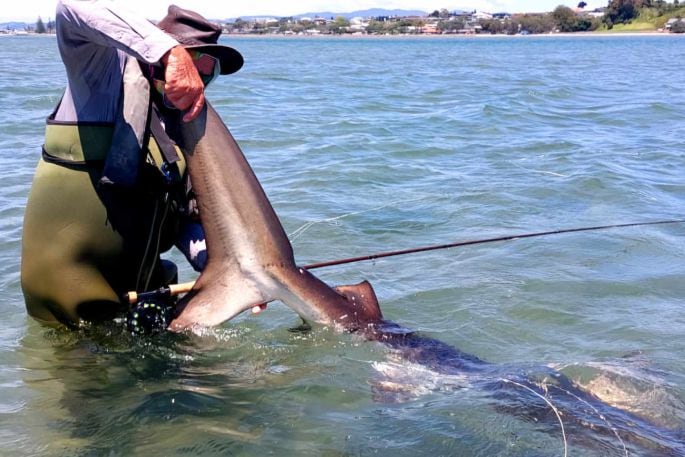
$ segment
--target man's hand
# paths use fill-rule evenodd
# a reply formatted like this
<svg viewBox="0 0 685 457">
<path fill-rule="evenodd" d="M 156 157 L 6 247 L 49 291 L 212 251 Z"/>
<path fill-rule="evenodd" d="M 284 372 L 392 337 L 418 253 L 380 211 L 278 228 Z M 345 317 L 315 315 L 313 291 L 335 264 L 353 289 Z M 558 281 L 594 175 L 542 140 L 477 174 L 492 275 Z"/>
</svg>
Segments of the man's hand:
<svg viewBox="0 0 685 457">
<path fill-rule="evenodd" d="M 165 66 L 165 83 L 164 92 L 167 98 L 174 106 L 180 110 L 188 110 L 183 117 L 183 122 L 189 122 L 196 118 L 202 110 L 205 101 L 204 92 L 204 86 L 192 59 L 187 51 L 180 45 L 173 48 L 165 54 L 162 60 Z"/>
</svg>

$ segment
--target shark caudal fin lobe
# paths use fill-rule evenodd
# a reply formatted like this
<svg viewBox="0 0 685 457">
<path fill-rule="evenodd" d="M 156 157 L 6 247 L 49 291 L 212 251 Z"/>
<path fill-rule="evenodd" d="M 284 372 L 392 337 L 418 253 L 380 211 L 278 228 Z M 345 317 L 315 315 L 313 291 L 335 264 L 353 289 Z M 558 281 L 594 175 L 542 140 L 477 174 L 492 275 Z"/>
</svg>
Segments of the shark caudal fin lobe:
<svg viewBox="0 0 685 457">
<path fill-rule="evenodd" d="M 201 274 L 193 289 L 177 304 L 176 315 L 167 329 L 177 332 L 196 329 L 198 327 L 216 326 L 250 308 L 258 304 L 265 303 L 272 300 L 251 281 L 241 274 L 237 269 L 222 268 L 206 269 L 206 273 Z"/>
<path fill-rule="evenodd" d="M 356 314 L 358 321 L 366 323 L 376 323 L 383 320 L 382 313 L 374 289 L 368 281 L 362 281 L 361 283 L 353 285 L 343 285 L 334 287 L 335 291 L 344 296 L 350 304 L 350 311 Z"/>
</svg>

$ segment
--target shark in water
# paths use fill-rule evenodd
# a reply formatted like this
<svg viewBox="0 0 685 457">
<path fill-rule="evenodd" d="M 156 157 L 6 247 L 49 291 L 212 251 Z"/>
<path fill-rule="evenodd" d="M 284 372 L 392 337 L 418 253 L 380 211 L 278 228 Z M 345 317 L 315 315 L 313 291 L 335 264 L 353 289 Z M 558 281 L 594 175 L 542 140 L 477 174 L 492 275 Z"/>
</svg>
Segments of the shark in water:
<svg viewBox="0 0 685 457">
<path fill-rule="evenodd" d="M 193 330 L 192 328 L 217 325 L 256 305 L 279 299 L 305 319 L 320 323 L 335 323 L 345 329 L 352 330 L 381 319 L 380 309 L 368 283 L 345 287 L 342 293 L 333 289 L 305 270 L 295 264 L 292 247 L 282 226 L 260 184 L 238 145 L 212 106 L 208 105 L 198 118 L 189 123 L 178 122 L 179 128 L 174 136 L 185 155 L 206 238 L 208 261 L 191 292 L 180 301 L 178 314 L 168 327 L 173 331 Z"/>
<path fill-rule="evenodd" d="M 179 332 L 217 325 L 256 305 L 279 299 L 306 320 L 328 325 L 334 324 L 341 329 L 359 334 L 369 340 L 381 342 L 399 353 L 404 360 L 424 366 L 436 373 L 448 376 L 466 376 L 471 384 L 489 393 L 495 408 L 561 431 L 565 439 L 595 448 L 611 450 L 607 442 L 620 443 L 619 455 L 629 455 L 635 451 L 644 455 L 685 455 L 683 435 L 657 427 L 647 420 L 602 402 L 599 398 L 579 388 L 563 374 L 546 367 L 514 371 L 486 362 L 435 339 L 422 336 L 384 320 L 374 290 L 368 282 L 332 288 L 295 263 L 291 245 L 281 224 L 262 188 L 236 142 L 215 110 L 208 102 L 201 116 L 189 123 L 179 123 L 175 138 L 185 155 L 206 236 L 208 262 L 192 291 L 180 301 L 176 316 L 169 325 L 170 330 Z"/>
</svg>

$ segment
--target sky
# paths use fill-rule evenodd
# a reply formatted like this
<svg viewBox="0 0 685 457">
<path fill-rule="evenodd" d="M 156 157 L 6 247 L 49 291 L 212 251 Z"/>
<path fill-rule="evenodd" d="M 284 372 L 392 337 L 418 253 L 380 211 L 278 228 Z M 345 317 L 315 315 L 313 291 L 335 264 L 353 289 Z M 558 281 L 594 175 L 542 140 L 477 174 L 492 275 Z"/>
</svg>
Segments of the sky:
<svg viewBox="0 0 685 457">
<path fill-rule="evenodd" d="M 444 8 L 451 10 L 476 10 L 490 12 L 544 12 L 551 11 L 560 4 L 575 8 L 579 0 L 362 0 L 232 0 L 228 2 L 213 0 L 112 0 L 138 12 L 149 19 L 159 19 L 165 15 L 167 6 L 171 3 L 194 10 L 211 19 L 221 19 L 253 15 L 262 15 L 285 16 L 319 11 L 346 12 L 371 8 L 402 9 L 420 10 L 429 12 Z M 56 0 L 4 0 L 0 9 L 0 21 L 16 20 L 34 23 L 39 16 L 44 20 L 53 19 Z M 585 0 L 589 9 L 607 5 L 608 1 Z"/>
</svg>

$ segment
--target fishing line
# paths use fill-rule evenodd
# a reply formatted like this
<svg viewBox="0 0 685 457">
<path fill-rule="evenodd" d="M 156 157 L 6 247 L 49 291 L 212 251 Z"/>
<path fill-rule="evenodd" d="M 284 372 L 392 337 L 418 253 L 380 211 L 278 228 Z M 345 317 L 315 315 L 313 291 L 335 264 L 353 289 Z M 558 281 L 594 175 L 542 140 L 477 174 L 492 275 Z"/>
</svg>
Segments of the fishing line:
<svg viewBox="0 0 685 457">
<path fill-rule="evenodd" d="M 149 233 L 146 245 L 140 264 L 137 277 L 137 287 L 141 286 L 141 281 L 143 282 L 143 286 L 146 290 L 149 284 L 150 275 L 148 271 L 148 276 L 145 280 L 143 277 L 145 267 L 152 242 L 153 242 L 154 230 L 158 213 L 159 205 L 159 201 L 155 198 L 155 205 Z"/>
<path fill-rule="evenodd" d="M 605 415 L 587 401 L 581 398 L 577 395 L 567 390 L 555 385 L 550 385 L 550 386 L 558 389 L 574 398 L 587 406 L 596 414 L 598 418 L 604 421 L 615 436 L 617 438 L 623 449 L 625 457 L 629 456 L 628 450 L 616 427 L 607 419 Z"/>
<path fill-rule="evenodd" d="M 545 401 L 555 414 L 557 419 L 560 426 L 562 437 L 564 449 L 563 457 L 568 457 L 568 445 L 567 438 L 565 430 L 564 423 L 561 417 L 561 414 L 554 404 L 546 397 L 529 387 L 515 381 L 508 379 L 504 378 L 500 378 L 500 381 L 511 384 L 515 385 L 529 391 L 540 398 Z"/>
<path fill-rule="evenodd" d="M 553 177 L 566 178 L 569 176 L 558 173 L 554 172 L 545 170 L 530 169 L 518 164 L 515 160 L 512 164 L 518 168 L 527 172 L 531 172 L 541 174 L 553 176 Z M 523 161 L 527 160 L 528 159 L 523 159 Z"/>
<path fill-rule="evenodd" d="M 158 229 L 155 229 L 160 210 L 160 203 L 159 199 L 155 199 L 155 206 L 146 245 L 139 269 L 137 279 L 138 287 L 140 287 L 140 282 L 143 281 L 143 289 L 148 290 L 154 269 L 152 265 L 145 273 L 145 268 L 149 260 L 149 255 L 152 254 L 153 258 L 152 262 L 154 263 L 154 259 L 160 254 L 161 233 L 168 214 L 169 206 L 169 202 L 167 197 L 165 197 L 163 210 Z M 155 250 L 151 251 L 152 244 L 155 243 Z"/>
<path fill-rule="evenodd" d="M 170 206 L 170 202 L 168 194 L 165 196 L 164 207 L 156 238 L 156 244 L 154 254 L 154 259 L 158 258 L 160 253 L 160 248 L 162 236 L 162 231 L 166 222 L 167 217 L 169 213 Z M 152 278 L 153 269 L 151 269 L 148 275 L 146 283 L 146 288 L 149 288 L 149 284 Z"/>
<path fill-rule="evenodd" d="M 334 217 L 313 221 L 309 221 L 288 235 L 291 241 L 291 242 L 298 238 L 306 231 L 313 226 L 318 224 L 335 222 L 339 220 L 350 216 L 362 214 L 379 210 L 402 203 L 408 203 L 428 198 L 424 196 L 405 200 L 398 200 L 376 207 L 354 212 L 348 213 Z"/>
</svg>

